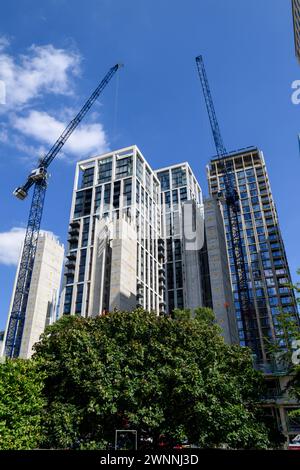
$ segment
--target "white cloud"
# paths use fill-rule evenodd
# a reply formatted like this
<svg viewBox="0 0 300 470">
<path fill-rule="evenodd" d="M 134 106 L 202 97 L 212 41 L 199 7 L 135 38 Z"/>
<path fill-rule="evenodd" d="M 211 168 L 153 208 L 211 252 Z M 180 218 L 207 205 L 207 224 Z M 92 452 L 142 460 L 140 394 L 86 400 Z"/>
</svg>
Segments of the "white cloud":
<svg viewBox="0 0 300 470">
<path fill-rule="evenodd" d="M 19 260 L 21 253 L 22 244 L 24 240 L 26 231 L 25 228 L 17 227 L 13 227 L 12 229 L 6 232 L 0 232 L 0 264 L 7 265 L 18 265 Z M 46 231 L 42 231 L 39 233 L 47 233 L 53 236 L 58 241 L 58 237 L 51 232 Z"/>
<path fill-rule="evenodd" d="M 19 258 L 21 249 L 25 234 L 25 228 L 14 227 L 9 231 L 0 233 L 0 264 L 9 265 L 17 265 Z"/>
<path fill-rule="evenodd" d="M 33 45 L 28 49 L 26 54 L 23 54 L 16 58 L 5 52 L 9 41 L 4 37 L 0 37 L 0 79 L 5 83 L 6 91 L 6 103 L 5 110 L 22 107 L 43 93 L 67 94 L 71 94 L 70 77 L 78 75 L 79 69 L 80 56 L 74 52 L 56 48 L 52 45 L 39 46 Z"/>
<path fill-rule="evenodd" d="M 9 46 L 10 43 L 7 37 L 5 36 L 0 36 L 0 51 L 4 50 L 5 49 Z"/>
<path fill-rule="evenodd" d="M 12 120 L 12 124 L 15 129 L 27 136 L 32 137 L 38 141 L 48 144 L 49 146 L 53 144 L 65 128 L 65 124 L 47 113 L 39 111 L 30 111 L 26 117 L 19 117 L 15 116 Z M 88 154 L 97 153 L 102 153 L 108 150 L 108 145 L 105 132 L 101 123 L 89 123 L 87 124 L 81 124 L 74 132 L 68 140 L 64 148 L 64 152 L 74 154 L 72 155 L 83 157 Z"/>
</svg>

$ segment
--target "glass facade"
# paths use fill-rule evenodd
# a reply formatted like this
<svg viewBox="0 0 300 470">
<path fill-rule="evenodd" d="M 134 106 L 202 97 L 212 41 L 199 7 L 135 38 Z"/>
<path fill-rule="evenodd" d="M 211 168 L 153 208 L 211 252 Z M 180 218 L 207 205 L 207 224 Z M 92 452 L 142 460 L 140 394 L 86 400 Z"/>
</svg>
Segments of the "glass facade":
<svg viewBox="0 0 300 470">
<path fill-rule="evenodd" d="M 202 196 L 200 187 L 187 162 L 156 171 L 161 187 L 162 221 L 162 231 L 165 241 L 165 257 L 164 268 L 166 276 L 166 302 L 167 312 L 170 313 L 176 308 L 185 308 L 184 295 L 184 268 L 183 264 L 181 222 L 182 218 L 182 203 L 188 200 L 195 200 L 198 204 L 202 203 Z"/>
<path fill-rule="evenodd" d="M 91 282 L 96 219 L 106 218 L 110 220 L 124 217 L 132 222 L 136 228 L 137 236 L 137 267 L 136 274 L 137 298 L 136 304 L 148 310 L 153 310 L 158 313 L 164 309 L 163 294 L 164 284 L 159 276 L 162 266 L 163 253 L 159 245 L 161 227 L 159 197 L 159 181 L 136 146 L 82 162 L 77 163 L 76 188 L 74 192 L 69 229 L 67 261 L 65 267 L 65 295 L 63 313 L 88 316 L 92 297 Z M 106 304 L 108 304 L 109 295 L 106 291 L 107 296 Z"/>
<path fill-rule="evenodd" d="M 265 360 L 267 356 L 267 342 L 271 339 L 279 338 L 281 333 L 278 329 L 276 316 L 282 311 L 288 313 L 299 323 L 298 313 L 293 290 L 286 284 L 291 284 L 291 279 L 275 206 L 264 160 L 261 151 L 254 149 L 226 157 L 232 161 L 235 185 L 240 199 L 240 207 L 239 220 L 246 271 L 251 300 L 255 309 L 257 342 L 260 346 L 260 360 Z M 228 216 L 226 207 L 222 204 L 222 210 L 227 242 L 227 250 L 238 326 L 241 345 L 245 345 L 245 333 L 243 329 L 240 306 L 238 297 L 237 282 L 231 244 Z M 223 170 L 217 159 L 211 161 L 208 170 L 208 177 L 211 196 L 216 196 L 225 189 Z"/>
</svg>

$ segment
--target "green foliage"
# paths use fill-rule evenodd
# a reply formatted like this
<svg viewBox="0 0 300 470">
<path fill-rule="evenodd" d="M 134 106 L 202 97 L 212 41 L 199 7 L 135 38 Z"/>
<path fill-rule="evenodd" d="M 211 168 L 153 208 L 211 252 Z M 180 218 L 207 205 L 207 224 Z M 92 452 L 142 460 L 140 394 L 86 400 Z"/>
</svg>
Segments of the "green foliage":
<svg viewBox="0 0 300 470">
<path fill-rule="evenodd" d="M 199 309 L 192 319 L 190 312 L 175 310 L 174 319 L 167 317 L 158 317 L 154 314 L 138 309 L 132 312 L 116 312 L 89 320 L 79 317 L 65 317 L 47 329 L 40 343 L 36 345 L 35 361 L 39 363 L 40 372 L 48 374 L 45 380 L 45 396 L 47 400 L 47 414 L 44 446 L 57 448 L 74 447 L 85 449 L 102 448 L 113 442 L 115 429 L 129 428 L 153 437 L 156 444 L 160 433 L 175 441 L 185 439 L 204 447 L 225 444 L 234 448 L 263 448 L 269 445 L 268 431 L 259 414 L 257 406 L 263 382 L 261 374 L 253 370 L 251 355 L 248 349 L 226 345 L 209 309 Z"/>
<path fill-rule="evenodd" d="M 0 450 L 11 450 L 32 449 L 38 447 L 42 437 L 42 418 L 44 401 L 42 395 L 43 382 L 44 374 L 38 370 L 34 361 L 16 359 L 8 360 L 0 365 Z"/>
</svg>

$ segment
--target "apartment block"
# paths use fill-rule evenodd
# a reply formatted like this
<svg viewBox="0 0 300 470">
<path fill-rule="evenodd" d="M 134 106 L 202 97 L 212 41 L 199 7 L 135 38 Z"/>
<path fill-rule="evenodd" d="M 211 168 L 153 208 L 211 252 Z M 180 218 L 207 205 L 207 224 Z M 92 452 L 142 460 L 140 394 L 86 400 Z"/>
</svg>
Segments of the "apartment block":
<svg viewBox="0 0 300 470">
<path fill-rule="evenodd" d="M 193 310 L 202 306 L 213 308 L 217 321 L 222 328 L 222 333 L 225 339 L 229 343 L 238 341 L 237 331 L 229 271 L 227 262 L 225 237 L 220 210 L 213 200 L 208 200 L 203 203 L 202 192 L 198 182 L 188 163 L 185 162 L 156 170 L 157 176 L 161 183 L 162 235 L 165 247 L 164 268 L 166 275 L 166 289 L 165 293 L 166 309 L 170 315 L 175 308 L 187 308 Z"/>
<path fill-rule="evenodd" d="M 254 353 L 258 362 L 268 361 L 268 340 L 280 339 L 283 348 L 284 346 L 280 329 L 278 325 L 278 314 L 282 311 L 286 313 L 299 325 L 299 316 L 293 290 L 290 286 L 291 278 L 283 241 L 279 226 L 278 217 L 271 189 L 263 153 L 257 147 L 253 147 L 231 153 L 224 157 L 232 166 L 236 188 L 240 199 L 240 208 L 239 219 L 248 285 L 254 310 L 251 334 L 256 338 L 257 349 Z M 235 304 L 240 343 L 245 346 L 245 333 L 241 316 L 235 269 L 230 234 L 228 216 L 226 206 L 222 203 L 221 208 L 226 237 L 228 261 L 230 267 L 231 281 Z M 212 159 L 207 169 L 209 188 L 211 196 L 216 198 L 225 190 L 224 177 L 224 166 L 219 157 Z"/>
<path fill-rule="evenodd" d="M 201 290 L 201 275 L 199 259 L 199 249 L 203 246 L 204 236 L 204 224 L 202 208 L 202 194 L 201 189 L 188 163 L 184 162 L 179 164 L 155 170 L 160 183 L 162 215 L 162 234 L 165 241 L 165 261 L 164 265 L 166 276 L 166 307 L 169 314 L 176 308 L 192 308 L 203 305 Z"/>
<path fill-rule="evenodd" d="M 76 170 L 69 229 L 67 259 L 64 275 L 64 286 L 61 299 L 61 314 L 73 314 L 89 317 L 93 317 L 115 309 L 130 310 L 138 306 L 157 313 L 163 313 L 165 309 L 163 298 L 164 284 L 162 269 L 162 256 L 159 193 L 159 181 L 140 151 L 135 145 L 79 162 L 76 166 Z"/>
<path fill-rule="evenodd" d="M 26 310 L 25 320 L 21 344 L 19 357 L 25 359 L 30 358 L 33 352 L 33 345 L 38 341 L 46 326 L 53 323 L 56 319 L 56 313 L 64 256 L 64 248 L 53 234 L 46 232 L 39 235 L 33 268 Z M 6 330 L 8 325 L 13 301 L 15 294 L 15 287 L 14 286 Z M 1 353 L 5 356 L 5 334 Z M 18 268 L 15 280 L 15 286 L 17 279 L 19 268 Z"/>
</svg>

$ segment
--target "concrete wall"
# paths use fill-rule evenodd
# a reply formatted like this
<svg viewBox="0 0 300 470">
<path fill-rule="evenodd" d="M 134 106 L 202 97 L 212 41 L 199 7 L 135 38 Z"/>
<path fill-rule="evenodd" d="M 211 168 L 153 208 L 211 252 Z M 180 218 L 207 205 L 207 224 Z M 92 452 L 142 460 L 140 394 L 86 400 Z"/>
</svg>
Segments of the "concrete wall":
<svg viewBox="0 0 300 470">
<path fill-rule="evenodd" d="M 187 308 L 193 309 L 203 305 L 203 298 L 201 276 L 201 270 L 199 253 L 204 243 L 204 218 L 200 206 L 191 200 L 184 203 L 182 208 L 183 254 L 183 269 L 184 283 L 184 303 Z"/>
<path fill-rule="evenodd" d="M 38 241 L 29 294 L 26 312 L 26 316 L 21 344 L 20 355 L 21 358 L 29 358 L 32 354 L 32 347 L 39 339 L 45 328 L 46 324 L 54 321 L 55 310 L 57 302 L 57 296 L 60 285 L 64 253 L 64 248 L 51 234 L 40 234 Z"/>
<path fill-rule="evenodd" d="M 212 297 L 213 309 L 218 323 L 222 328 L 222 333 L 227 343 L 239 343 L 236 319 L 231 286 L 226 246 L 225 236 L 222 217 L 218 203 L 214 198 L 210 198 L 204 201 L 205 225 L 205 229 L 207 240 L 207 247 Z"/>
<path fill-rule="evenodd" d="M 136 270 L 137 262 L 137 240 L 135 227 L 129 222 L 124 219 L 116 220 L 115 227 L 115 232 L 111 244 L 112 251 L 111 256 L 110 298 L 109 307 L 110 311 L 115 309 L 132 310 L 136 307 L 136 284 L 137 274 Z"/>
<path fill-rule="evenodd" d="M 91 288 L 91 292 L 90 299 L 91 297 L 89 316 L 96 316 L 103 313 L 103 299 L 105 279 L 106 265 L 109 247 L 109 241 L 111 236 L 112 222 L 107 222 L 103 219 L 99 220 L 96 220 L 95 233 L 95 246 L 92 263 Z"/>
</svg>

